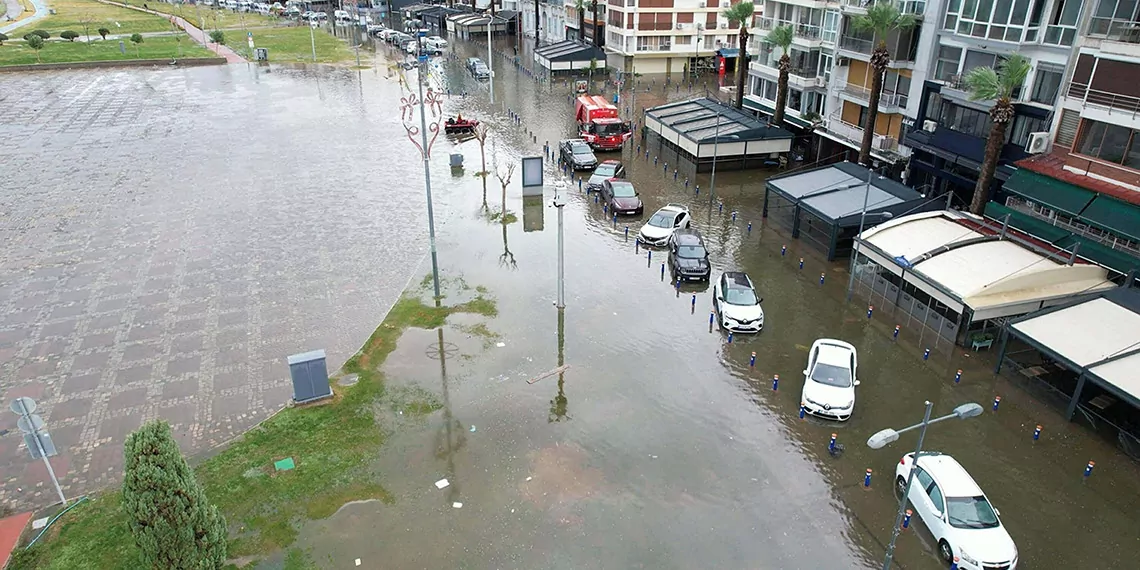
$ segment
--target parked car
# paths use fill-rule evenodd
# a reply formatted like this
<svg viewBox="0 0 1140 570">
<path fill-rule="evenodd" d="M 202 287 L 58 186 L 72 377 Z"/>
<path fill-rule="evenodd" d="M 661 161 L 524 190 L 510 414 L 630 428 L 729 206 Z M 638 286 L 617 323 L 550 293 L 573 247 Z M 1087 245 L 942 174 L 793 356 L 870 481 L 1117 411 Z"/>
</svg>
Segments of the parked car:
<svg viewBox="0 0 1140 570">
<path fill-rule="evenodd" d="M 855 387 L 859 385 L 857 378 L 857 352 L 854 346 L 844 341 L 824 338 L 816 340 L 810 349 L 807 366 L 803 372 L 805 379 L 801 397 L 801 401 L 807 413 L 823 418 L 844 421 L 850 418 L 855 401 Z"/>
<path fill-rule="evenodd" d="M 297 18 L 302 16 L 302 11 L 298 8 L 294 6 L 290 6 L 284 10 L 283 15 L 287 18 Z"/>
<path fill-rule="evenodd" d="M 674 279 L 698 281 L 706 281 L 710 280 L 711 270 L 708 253 L 700 233 L 696 229 L 686 228 L 684 229 L 675 229 L 669 239 L 669 251 L 668 260 Z"/>
<path fill-rule="evenodd" d="M 670 203 L 653 214 L 639 232 L 639 240 L 644 244 L 655 246 L 665 246 L 674 231 L 679 228 L 690 228 L 691 217 L 686 206 L 674 203 Z"/>
<path fill-rule="evenodd" d="M 474 72 L 476 65 L 484 65 L 481 59 L 476 57 L 470 57 L 465 60 L 465 64 L 466 68 L 469 72 Z"/>
<path fill-rule="evenodd" d="M 365 26 L 365 30 L 368 35 L 375 37 L 379 37 L 381 32 L 385 29 L 385 26 L 381 24 L 368 24 Z"/>
<path fill-rule="evenodd" d="M 411 54 L 417 54 L 419 50 L 419 43 L 414 40 L 410 40 L 403 45 L 403 49 L 406 53 Z"/>
<path fill-rule="evenodd" d="M 609 178 L 604 181 L 602 187 L 599 191 L 601 199 L 608 205 L 608 209 L 612 214 L 631 215 L 641 215 L 643 211 L 643 205 L 633 184 L 627 180 L 615 178 Z"/>
<path fill-rule="evenodd" d="M 600 163 L 596 168 L 586 184 L 586 188 L 587 192 L 600 189 L 605 180 L 611 178 L 625 178 L 625 169 L 623 164 L 617 160 L 607 160 Z"/>
<path fill-rule="evenodd" d="M 437 35 L 432 35 L 434 36 L 429 36 L 425 39 L 437 45 L 441 49 L 446 49 L 449 45 L 447 41 L 443 38 Z"/>
<path fill-rule="evenodd" d="M 474 66 L 474 68 L 472 71 L 473 76 L 478 80 L 488 80 L 491 76 L 491 70 L 481 61 Z"/>
<path fill-rule="evenodd" d="M 751 280 L 745 272 L 724 272 L 713 287 L 713 307 L 721 327 L 732 332 L 745 333 L 757 333 L 762 330 L 764 323 L 764 314 L 761 304 L 763 299 L 759 297 Z"/>
<path fill-rule="evenodd" d="M 939 554 L 947 564 L 958 558 L 958 568 L 966 570 L 1015 570 L 1018 560 L 1018 552 L 1014 542 L 1002 524 L 998 512 L 966 470 L 953 457 L 937 452 L 921 452 L 908 498 L 916 512 L 933 535 L 938 547 Z M 914 464 L 914 453 L 903 456 L 896 468 L 896 482 L 901 494 L 905 489 L 907 479 Z"/>
<path fill-rule="evenodd" d="M 436 42 L 428 38 L 423 39 L 424 52 L 434 55 L 439 55 L 443 53 L 443 47 L 446 47 L 446 44 L 442 47 Z"/>
<path fill-rule="evenodd" d="M 560 157 L 563 162 L 570 166 L 575 170 L 592 170 L 596 167 L 598 163 L 597 159 L 589 145 L 582 139 L 566 139 L 559 142 Z"/>
</svg>

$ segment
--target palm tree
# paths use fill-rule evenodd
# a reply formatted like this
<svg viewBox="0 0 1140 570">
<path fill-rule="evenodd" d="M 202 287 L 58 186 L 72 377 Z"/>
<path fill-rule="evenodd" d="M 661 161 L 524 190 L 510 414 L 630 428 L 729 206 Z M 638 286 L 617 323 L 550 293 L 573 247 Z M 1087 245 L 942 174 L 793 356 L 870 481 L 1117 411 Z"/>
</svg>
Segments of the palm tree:
<svg viewBox="0 0 1140 570">
<path fill-rule="evenodd" d="M 749 30 L 754 13 L 754 6 L 752 2 L 743 1 L 723 11 L 722 15 L 730 21 L 739 25 L 739 40 L 738 44 L 739 50 L 738 59 L 735 72 L 736 78 L 736 89 L 734 106 L 742 109 L 745 81 L 747 74 L 747 45 L 750 35 Z"/>
<path fill-rule="evenodd" d="M 778 126 L 782 125 L 784 118 L 788 87 L 789 75 L 791 64 L 789 53 L 790 47 L 794 37 L 794 29 L 791 25 L 776 26 L 766 37 L 766 41 L 781 48 L 782 54 L 778 62 L 779 73 L 778 86 L 774 112 L 772 118 L 772 124 Z"/>
<path fill-rule="evenodd" d="M 591 7 L 593 16 L 592 31 L 593 46 L 601 46 L 601 42 L 599 37 L 598 16 L 598 4 L 597 0 L 591 0 Z"/>
<path fill-rule="evenodd" d="M 577 10 L 579 30 L 579 40 L 584 43 L 585 41 L 585 26 L 584 19 L 585 21 L 586 0 L 575 0 L 575 10 Z"/>
<path fill-rule="evenodd" d="M 535 0 L 534 4 L 535 8 L 534 12 L 535 20 L 535 41 L 534 46 L 536 51 L 540 46 L 540 3 L 536 0 Z"/>
<path fill-rule="evenodd" d="M 984 157 L 970 206 L 970 212 L 981 215 L 989 198 L 989 192 L 1005 139 L 1006 129 L 1015 116 L 1015 110 L 1011 102 L 1011 97 L 1023 84 L 1030 70 L 1029 60 L 1024 56 L 1016 53 L 998 63 L 997 69 L 990 67 L 978 67 L 970 70 L 963 79 L 971 100 L 995 100 L 994 104 L 988 112 L 992 123 L 990 134 L 986 143 Z"/>
<path fill-rule="evenodd" d="M 863 127 L 863 136 L 859 153 L 859 164 L 870 165 L 870 152 L 885 73 L 891 60 L 886 41 L 888 36 L 892 31 L 909 29 L 915 25 L 916 19 L 908 14 L 901 14 L 894 1 L 879 1 L 868 8 L 866 14 L 858 16 L 853 20 L 853 27 L 859 31 L 871 31 L 873 35 L 872 40 L 876 45 L 871 55 L 872 79 L 866 116 Z"/>
</svg>

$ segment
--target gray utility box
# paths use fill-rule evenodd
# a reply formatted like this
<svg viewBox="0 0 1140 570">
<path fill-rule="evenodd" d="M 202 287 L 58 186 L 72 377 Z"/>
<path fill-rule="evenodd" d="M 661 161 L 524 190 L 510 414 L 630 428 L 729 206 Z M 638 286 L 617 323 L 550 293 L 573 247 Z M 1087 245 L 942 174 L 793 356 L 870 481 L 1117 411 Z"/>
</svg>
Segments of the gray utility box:
<svg viewBox="0 0 1140 570">
<path fill-rule="evenodd" d="M 454 168 L 459 168 L 463 167 L 464 158 L 463 154 L 454 153 L 450 155 L 450 166 Z"/>
<path fill-rule="evenodd" d="M 255 55 L 256 61 L 268 61 L 268 48 L 255 48 Z"/>
<path fill-rule="evenodd" d="M 316 350 L 310 352 L 289 356 L 288 360 L 294 391 L 293 401 L 297 403 L 305 403 L 332 396 L 326 365 L 326 356 L 324 350 Z"/>
</svg>

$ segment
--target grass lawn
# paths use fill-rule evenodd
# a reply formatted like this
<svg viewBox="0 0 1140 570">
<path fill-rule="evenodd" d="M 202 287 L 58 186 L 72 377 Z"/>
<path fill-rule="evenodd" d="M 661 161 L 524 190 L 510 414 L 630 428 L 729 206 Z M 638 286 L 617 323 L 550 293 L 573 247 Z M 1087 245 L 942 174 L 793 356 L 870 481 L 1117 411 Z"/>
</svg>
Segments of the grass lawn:
<svg viewBox="0 0 1140 570">
<path fill-rule="evenodd" d="M 98 40 L 88 44 L 79 40 L 72 42 L 49 40 L 39 53 L 40 58 L 37 62 L 36 52 L 21 42 L 6 42 L 0 48 L 0 66 L 42 63 L 51 63 L 145 59 L 166 59 L 178 56 L 178 42 L 175 36 L 163 36 L 159 37 L 146 37 L 136 53 L 134 44 L 124 39 L 126 54 L 120 53 L 118 40 Z M 197 44 L 185 34 L 181 32 L 182 57 L 216 57 L 216 55 Z"/>
<path fill-rule="evenodd" d="M 293 27 L 256 30 L 252 30 L 256 47 L 268 48 L 271 62 L 312 62 L 312 47 L 309 27 Z M 318 62 L 331 63 L 355 60 L 355 53 L 346 43 L 322 30 L 314 30 L 311 38 L 315 39 Z M 248 47 L 244 34 L 239 30 L 227 30 L 226 35 L 226 44 L 247 59 L 254 59 Z"/>
<path fill-rule="evenodd" d="M 149 8 L 154 11 L 179 16 L 196 26 L 202 27 L 204 20 L 204 29 L 209 30 L 216 29 L 240 29 L 244 27 L 263 27 L 277 25 L 281 20 L 271 16 L 265 16 L 255 13 L 240 13 L 229 10 L 203 6 L 199 8 L 193 5 L 174 5 L 156 0 L 152 2 L 147 2 Z"/>
<path fill-rule="evenodd" d="M 100 3 L 93 0 L 50 0 L 50 8 L 55 9 L 57 13 L 19 29 L 20 34 L 12 37 L 20 37 L 36 29 L 40 29 L 50 32 L 53 37 L 57 37 L 60 32 L 67 30 L 75 31 L 83 37 L 85 33 L 82 20 L 89 16 L 93 22 L 87 26 L 92 37 L 99 37 L 96 30 L 101 27 L 107 28 L 111 34 L 128 34 L 171 30 L 171 24 L 163 17 L 115 6 Z M 134 0 L 139 5 L 143 4 L 142 0 Z"/>
<path fill-rule="evenodd" d="M 347 501 L 376 498 L 390 503 L 392 496 L 368 474 L 368 464 L 386 440 L 375 416 L 378 405 L 401 411 L 406 415 L 431 413 L 441 407 L 432 394 L 406 390 L 386 392 L 379 368 L 408 327 L 432 329 L 442 326 L 449 313 L 464 312 L 493 316 L 498 313 L 494 302 L 481 294 L 473 300 L 457 306 L 430 307 L 415 297 L 402 297 L 363 347 L 341 370 L 359 375 L 359 383 L 347 388 L 335 387 L 335 398 L 323 405 L 285 409 L 246 434 L 196 468 L 197 478 L 211 501 L 225 514 L 230 530 L 229 558 L 263 555 L 288 549 L 297 535 L 298 521 L 328 517 Z M 104 569 L 139 568 L 138 554 L 128 530 L 118 491 L 110 491 L 72 510 L 53 526 L 50 533 L 31 550 L 18 552 L 9 566 L 10 570 L 96 568 Z M 295 470 L 277 473 L 272 470 L 273 461 L 292 456 L 296 463 Z M 305 568 L 303 553 L 287 550 L 286 568 Z"/>
</svg>

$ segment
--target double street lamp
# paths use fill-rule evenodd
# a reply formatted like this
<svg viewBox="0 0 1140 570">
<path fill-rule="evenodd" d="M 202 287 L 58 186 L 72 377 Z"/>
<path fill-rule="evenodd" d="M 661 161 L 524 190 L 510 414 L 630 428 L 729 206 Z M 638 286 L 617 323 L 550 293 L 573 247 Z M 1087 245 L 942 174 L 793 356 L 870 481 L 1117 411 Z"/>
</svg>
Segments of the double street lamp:
<svg viewBox="0 0 1140 570">
<path fill-rule="evenodd" d="M 867 444 L 871 449 L 879 449 L 898 440 L 901 433 L 916 429 L 920 429 L 918 441 L 910 471 L 900 501 L 891 539 L 888 546 L 882 570 L 890 570 L 897 539 L 899 535 L 911 486 L 916 473 L 927 428 L 931 424 L 953 418 L 966 419 L 978 416 L 983 413 L 983 409 L 978 403 L 968 403 L 960 405 L 950 414 L 934 419 L 930 419 L 932 405 L 931 401 L 926 401 L 923 422 L 898 430 L 888 428 L 877 432 L 868 439 Z"/>
</svg>

